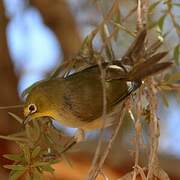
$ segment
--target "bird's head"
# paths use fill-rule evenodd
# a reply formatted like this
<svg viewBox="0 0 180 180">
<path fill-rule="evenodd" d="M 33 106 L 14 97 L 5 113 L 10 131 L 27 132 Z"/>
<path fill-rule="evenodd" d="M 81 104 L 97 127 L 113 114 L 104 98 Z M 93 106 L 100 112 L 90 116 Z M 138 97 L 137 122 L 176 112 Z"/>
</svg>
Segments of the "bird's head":
<svg viewBox="0 0 180 180">
<path fill-rule="evenodd" d="M 26 119 L 31 119 L 31 120 L 42 117 L 52 117 L 52 104 L 47 96 L 41 89 L 37 88 L 35 88 L 29 93 L 26 99 L 24 107 L 24 115 Z"/>
</svg>

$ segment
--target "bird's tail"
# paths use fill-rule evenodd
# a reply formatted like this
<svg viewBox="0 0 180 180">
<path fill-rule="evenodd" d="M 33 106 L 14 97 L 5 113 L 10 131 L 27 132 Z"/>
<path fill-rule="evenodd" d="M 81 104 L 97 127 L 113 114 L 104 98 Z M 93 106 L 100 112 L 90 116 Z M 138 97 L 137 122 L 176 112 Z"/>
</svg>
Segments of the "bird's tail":
<svg viewBox="0 0 180 180">
<path fill-rule="evenodd" d="M 132 67 L 132 68 L 129 72 L 127 76 L 128 80 L 133 81 L 140 81 L 147 77 L 148 76 L 153 75 L 163 70 L 164 70 L 172 65 L 172 63 L 170 62 L 159 62 L 161 59 L 167 55 L 167 52 L 160 52 L 162 53 L 158 53 L 150 57 L 143 62 L 140 62 Z"/>
<path fill-rule="evenodd" d="M 116 65 L 115 67 L 111 66 L 108 69 L 108 80 L 115 79 L 125 79 L 129 81 L 140 82 L 145 78 L 148 76 L 153 75 L 162 71 L 171 66 L 173 64 L 170 62 L 160 62 L 164 56 L 165 57 L 167 54 L 167 52 L 163 52 L 157 53 L 156 52 L 160 46 L 161 46 L 162 42 L 158 40 L 150 46 L 148 47 L 145 46 L 146 40 L 147 30 L 145 29 L 139 33 L 134 41 L 128 49 L 124 56 L 121 59 L 121 61 L 114 61 L 113 64 Z M 125 71 L 122 71 L 122 67 L 123 69 Z"/>
<path fill-rule="evenodd" d="M 123 65 L 127 65 L 131 67 L 131 69 L 128 74 L 128 79 L 133 81 L 134 80 L 141 80 L 146 77 L 152 75 L 161 71 L 169 67 L 172 63 L 170 62 L 159 62 L 163 57 L 167 55 L 167 52 L 156 53 L 156 52 L 160 46 L 161 46 L 162 42 L 158 40 L 149 47 L 145 48 L 146 39 L 147 31 L 146 29 L 143 29 L 137 36 L 133 43 L 131 45 L 128 49 L 124 56 L 122 57 L 121 62 Z M 141 60 L 143 60 L 144 59 L 143 63 Z"/>
</svg>

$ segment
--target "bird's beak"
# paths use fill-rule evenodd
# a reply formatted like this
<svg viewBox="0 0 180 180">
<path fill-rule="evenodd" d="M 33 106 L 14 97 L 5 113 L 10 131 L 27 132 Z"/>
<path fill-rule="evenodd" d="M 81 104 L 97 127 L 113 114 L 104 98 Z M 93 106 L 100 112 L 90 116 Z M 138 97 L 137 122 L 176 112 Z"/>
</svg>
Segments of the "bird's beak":
<svg viewBox="0 0 180 180">
<path fill-rule="evenodd" d="M 24 116 L 26 119 L 29 115 L 29 112 L 28 107 L 27 109 L 25 106 L 24 110 L 23 114 L 24 112 Z"/>
</svg>

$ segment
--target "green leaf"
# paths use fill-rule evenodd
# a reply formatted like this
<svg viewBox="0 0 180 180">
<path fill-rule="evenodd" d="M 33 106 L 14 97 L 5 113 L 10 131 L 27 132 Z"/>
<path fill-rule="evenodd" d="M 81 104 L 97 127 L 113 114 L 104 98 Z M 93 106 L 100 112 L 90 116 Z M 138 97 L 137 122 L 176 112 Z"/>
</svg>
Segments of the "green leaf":
<svg viewBox="0 0 180 180">
<path fill-rule="evenodd" d="M 51 164 L 56 164 L 60 162 L 60 160 L 58 159 L 54 159 L 49 161 L 47 161 Z"/>
<path fill-rule="evenodd" d="M 180 72 L 177 72 L 173 74 L 168 77 L 167 82 L 172 83 L 170 82 L 175 82 L 180 80 Z"/>
<path fill-rule="evenodd" d="M 158 21 L 158 28 L 159 26 L 161 33 L 163 30 L 164 23 L 166 16 L 166 15 L 163 15 L 163 17 L 162 15 Z"/>
<path fill-rule="evenodd" d="M 15 170 L 18 171 L 22 171 L 26 169 L 26 167 L 22 165 L 4 165 L 3 167 L 7 169 Z"/>
<path fill-rule="evenodd" d="M 180 7 L 180 3 L 172 3 L 172 5 L 179 7 Z"/>
<path fill-rule="evenodd" d="M 25 179 L 26 180 L 32 180 L 32 179 L 29 173 L 27 173 Z"/>
<path fill-rule="evenodd" d="M 158 21 L 153 21 L 149 20 L 148 23 L 148 28 L 149 30 L 155 27 L 156 26 L 157 26 Z"/>
<path fill-rule="evenodd" d="M 37 169 L 36 167 L 33 171 L 33 179 L 36 180 L 40 180 L 41 178 L 41 174 Z"/>
<path fill-rule="evenodd" d="M 34 137 L 36 140 L 40 137 L 41 133 L 40 126 L 38 122 L 39 121 L 34 120 L 36 121 L 33 121 Z"/>
<path fill-rule="evenodd" d="M 10 175 L 9 180 L 17 180 L 25 173 L 26 169 L 24 170 L 20 171 L 22 170 L 16 171 Z"/>
<path fill-rule="evenodd" d="M 180 44 L 177 44 L 174 49 L 173 54 L 173 58 L 177 66 L 178 64 L 179 66 L 179 57 L 180 51 L 179 53 L 180 49 L 179 51 L 180 48 Z"/>
<path fill-rule="evenodd" d="M 41 150 L 40 146 L 37 146 L 32 152 L 31 156 L 32 158 L 36 158 L 38 154 L 39 154 Z"/>
<path fill-rule="evenodd" d="M 48 162 L 35 162 L 33 165 L 33 167 L 38 167 L 45 166 L 49 164 Z"/>
<path fill-rule="evenodd" d="M 157 4 L 158 6 L 161 1 L 162 0 L 160 0 L 150 5 L 148 10 L 149 12 L 149 13 L 153 11 L 157 6 Z"/>
<path fill-rule="evenodd" d="M 3 155 L 4 158 L 14 161 L 21 161 L 22 159 L 22 155 L 18 154 L 7 154 Z"/>
<path fill-rule="evenodd" d="M 49 164 L 45 166 L 41 166 L 40 168 L 44 171 L 47 171 L 53 174 L 54 170 L 55 171 Z"/>
<path fill-rule="evenodd" d="M 40 133 L 40 128 L 38 122 L 35 120 L 33 120 L 31 126 L 30 124 L 26 124 L 25 128 L 26 134 L 29 140 L 33 142 L 35 142 L 39 139 Z"/>
<path fill-rule="evenodd" d="M 22 124 L 24 121 L 23 119 L 13 113 L 9 112 L 7 113 L 20 123 Z"/>
<path fill-rule="evenodd" d="M 23 150 L 25 160 L 29 163 L 30 163 L 31 158 L 30 151 L 29 147 L 27 145 L 23 144 L 19 144 L 21 149 Z"/>
</svg>

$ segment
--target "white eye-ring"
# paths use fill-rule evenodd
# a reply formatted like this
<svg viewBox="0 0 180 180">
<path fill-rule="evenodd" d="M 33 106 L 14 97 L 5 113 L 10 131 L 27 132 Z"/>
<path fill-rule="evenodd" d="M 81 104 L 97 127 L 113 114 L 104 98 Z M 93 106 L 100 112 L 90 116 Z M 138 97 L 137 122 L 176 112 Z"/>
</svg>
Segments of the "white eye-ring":
<svg viewBox="0 0 180 180">
<path fill-rule="evenodd" d="M 37 110 L 37 108 L 35 104 L 29 104 L 28 107 L 28 109 L 30 113 L 31 114 L 35 113 Z"/>
</svg>

